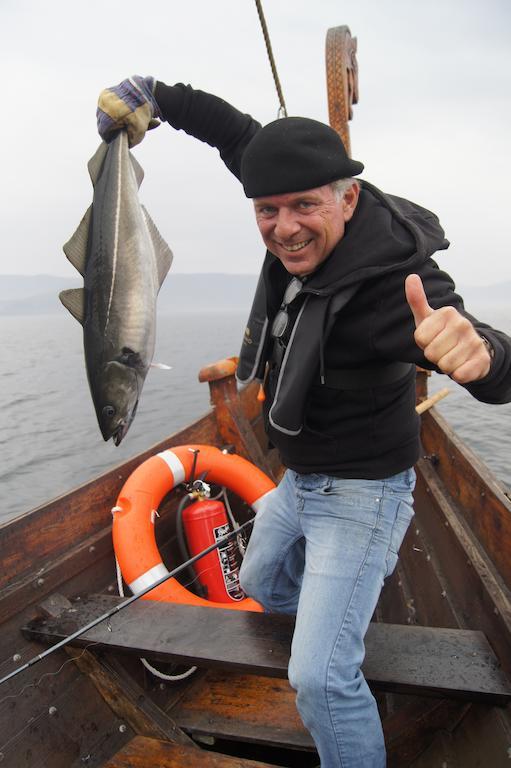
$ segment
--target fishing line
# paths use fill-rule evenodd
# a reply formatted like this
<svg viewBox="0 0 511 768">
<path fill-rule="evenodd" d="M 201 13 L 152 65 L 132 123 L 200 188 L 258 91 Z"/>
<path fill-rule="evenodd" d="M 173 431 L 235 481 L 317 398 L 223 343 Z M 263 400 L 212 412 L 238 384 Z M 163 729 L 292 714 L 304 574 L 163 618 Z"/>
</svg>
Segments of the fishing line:
<svg viewBox="0 0 511 768">
<path fill-rule="evenodd" d="M 206 555 L 215 550 L 227 542 L 237 537 L 242 530 L 253 524 L 255 516 L 234 530 L 230 532 L 204 550 L 180 565 L 154 583 L 103 614 L 41 653 L 32 658 L 27 662 L 0 679 L 0 685 L 15 677 L 22 672 L 44 659 L 70 642 L 78 638 L 83 634 L 121 611 L 191 565 Z"/>
<path fill-rule="evenodd" d="M 66 660 L 58 670 L 44 673 L 39 679 L 34 682 L 26 684 L 17 694 L 10 694 L 0 699 L 0 706 L 7 700 L 17 698 L 23 694 L 29 687 L 37 687 L 47 676 L 57 676 L 66 664 L 81 656 L 85 650 L 100 644 L 97 640 L 89 644 L 83 648 L 79 656 Z M 116 628 L 111 631 L 120 631 L 134 621 L 138 621 L 138 618 L 128 618 L 123 621 L 116 624 Z M 182 583 L 184 587 L 189 587 L 197 580 L 198 576 L 213 570 L 213 565 L 205 569 L 203 569 L 196 577 Z M 11 655 L 3 660 L 0 665 L 0 669 L 12 663 L 14 657 Z M 24 653 L 27 649 L 23 649 L 15 654 L 14 661 L 19 661 Z M 124 593 L 120 595 L 124 598 Z"/>
<path fill-rule="evenodd" d="M 7 695 L 2 699 L 0 699 L 0 705 L 11 699 L 16 699 L 23 695 L 30 687 L 37 688 L 44 679 L 48 677 L 57 677 L 67 665 L 81 658 L 87 650 L 99 644 L 98 642 L 93 642 L 84 647 L 78 655 L 69 658 L 55 671 L 44 673 L 37 681 L 27 684 L 16 694 Z M 22 728 L 16 732 L 5 742 L 0 747 L 1 760 L 5 755 L 5 750 L 15 741 L 30 727 L 42 717 L 49 714 L 49 708 L 47 706 L 38 713 L 38 714 L 31 716 Z"/>
<path fill-rule="evenodd" d="M 21 697 L 31 688 L 37 689 L 43 681 L 47 678 L 57 677 L 64 669 L 68 665 L 79 660 L 89 650 L 102 644 L 97 640 L 89 643 L 77 654 L 66 659 L 57 670 L 46 672 L 34 681 L 26 684 L 16 693 L 7 695 L 0 700 L 0 707 L 10 700 L 14 700 Z M 5 755 L 5 750 L 26 730 L 42 717 L 48 715 L 48 706 L 45 706 L 40 712 L 30 718 L 23 726 L 20 730 L 15 733 L 5 742 L 0 747 L 0 755 Z M 120 631 L 133 622 L 138 621 L 138 617 L 132 617 L 118 623 L 112 631 Z M 185 587 L 190 586 L 195 579 L 183 583 Z M 207 572 L 210 568 L 202 570 L 201 573 Z M 5 660 L 2 664 L 3 667 L 9 660 Z M 12 656 L 8 659 L 12 661 Z"/>
</svg>

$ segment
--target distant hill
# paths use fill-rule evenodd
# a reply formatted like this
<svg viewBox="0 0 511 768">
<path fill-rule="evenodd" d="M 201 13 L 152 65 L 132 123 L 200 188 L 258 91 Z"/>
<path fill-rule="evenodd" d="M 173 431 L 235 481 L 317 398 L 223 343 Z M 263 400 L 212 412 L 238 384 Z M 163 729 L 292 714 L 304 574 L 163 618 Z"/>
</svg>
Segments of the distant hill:
<svg viewBox="0 0 511 768">
<path fill-rule="evenodd" d="M 171 272 L 164 283 L 158 299 L 158 308 L 160 313 L 172 311 L 195 311 L 199 308 L 210 311 L 231 309 L 236 310 L 246 310 L 250 308 L 257 281 L 257 275 L 222 274 L 216 273 L 206 274 L 175 274 Z M 0 275 L 0 315 L 43 314 L 52 314 L 65 311 L 58 298 L 58 294 L 62 289 L 78 287 L 83 284 L 81 278 L 65 277 L 46 275 L 22 276 L 16 275 Z M 467 307 L 473 311 L 483 307 L 502 308 L 511 308 L 511 280 L 493 285 L 481 287 L 467 286 L 458 286 L 457 290 L 464 297 Z"/>
<path fill-rule="evenodd" d="M 174 274 L 170 273 L 163 285 L 158 300 L 158 309 L 160 313 L 176 310 L 182 311 L 215 310 L 249 310 L 257 282 L 257 275 L 217 274 Z M 59 292 L 64 289 L 80 287 L 83 283 L 81 279 L 43 275 L 30 276 L 0 275 L 0 315 L 52 314 L 65 311 L 58 298 Z"/>
</svg>

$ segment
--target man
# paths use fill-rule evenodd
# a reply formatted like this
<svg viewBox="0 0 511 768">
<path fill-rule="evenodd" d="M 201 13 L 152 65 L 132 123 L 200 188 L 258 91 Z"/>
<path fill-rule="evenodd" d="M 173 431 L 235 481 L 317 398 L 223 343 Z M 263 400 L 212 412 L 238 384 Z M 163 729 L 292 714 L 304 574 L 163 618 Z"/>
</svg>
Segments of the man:
<svg viewBox="0 0 511 768">
<path fill-rule="evenodd" d="M 132 145 L 138 143 L 157 117 L 218 148 L 225 164 L 242 182 L 246 195 L 253 199 L 257 224 L 268 249 L 241 351 L 238 373 L 240 380 L 264 379 L 266 428 L 270 440 L 278 449 L 288 472 L 257 517 L 240 576 L 244 589 L 271 611 L 297 613 L 288 678 L 297 692 L 297 707 L 318 748 L 322 768 L 380 768 L 385 765 L 385 749 L 377 707 L 360 669 L 364 654 L 363 640 L 385 577 L 394 570 L 400 545 L 412 517 L 413 466 L 419 456 L 419 422 L 415 409 L 415 364 L 446 372 L 480 400 L 497 403 L 511 400 L 511 340 L 467 314 L 450 278 L 430 258 L 435 251 L 449 246 L 436 217 L 413 203 L 385 194 L 370 184 L 354 180 L 364 166 L 348 157 L 338 135 L 325 124 L 303 118 L 285 118 L 264 127 L 218 98 L 181 84 L 171 87 L 150 78 L 135 77 L 101 93 L 98 114 L 99 133 L 108 140 L 119 128 L 127 128 Z"/>
</svg>

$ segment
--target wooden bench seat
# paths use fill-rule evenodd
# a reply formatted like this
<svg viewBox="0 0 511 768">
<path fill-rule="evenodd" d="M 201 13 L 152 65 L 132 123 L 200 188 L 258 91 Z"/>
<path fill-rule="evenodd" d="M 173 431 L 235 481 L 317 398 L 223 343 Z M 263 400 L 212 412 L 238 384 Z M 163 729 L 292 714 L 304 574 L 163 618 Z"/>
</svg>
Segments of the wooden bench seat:
<svg viewBox="0 0 511 768">
<path fill-rule="evenodd" d="M 72 644 L 82 646 L 93 643 L 97 646 L 166 662 L 173 662 L 286 679 L 294 621 L 290 616 L 265 614 L 162 603 L 144 600 L 136 602 L 127 609 L 85 633 Z M 367 680 L 376 690 L 478 701 L 503 705 L 511 699 L 511 687 L 483 633 L 474 631 L 373 623 L 366 636 L 366 657 L 363 668 Z M 41 618 L 30 623 L 24 630 L 25 635 L 48 644 L 56 642 L 101 614 L 109 606 L 122 599 L 96 595 L 88 601 L 82 600 L 56 618 Z"/>
<path fill-rule="evenodd" d="M 185 746 L 140 736 L 136 736 L 130 741 L 105 764 L 103 768 L 157 768 L 209 768 L 276 768 L 267 763 L 233 757 Z"/>
</svg>

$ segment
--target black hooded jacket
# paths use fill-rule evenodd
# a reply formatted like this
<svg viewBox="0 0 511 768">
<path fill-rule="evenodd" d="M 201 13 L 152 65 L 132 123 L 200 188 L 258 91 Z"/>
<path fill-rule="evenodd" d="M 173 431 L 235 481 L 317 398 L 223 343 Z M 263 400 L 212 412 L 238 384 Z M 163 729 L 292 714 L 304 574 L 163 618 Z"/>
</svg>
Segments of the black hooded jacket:
<svg viewBox="0 0 511 768">
<path fill-rule="evenodd" d="M 431 307 L 454 306 L 490 341 L 496 353 L 487 377 L 465 387 L 482 402 L 498 403 L 511 401 L 511 339 L 477 320 L 465 312 L 462 300 L 454 291 L 453 280 L 430 258 L 436 251 L 449 247 L 436 215 L 404 199 L 385 194 L 363 181 L 358 205 L 341 241 L 315 272 L 306 279 L 302 290 L 289 307 L 290 320 L 285 355 L 275 360 L 269 330 L 290 278 L 278 258 L 267 252 L 240 356 L 239 377 L 243 382 L 262 375 L 269 361 L 265 407 L 267 435 L 280 452 L 284 465 L 302 473 L 320 472 L 342 477 L 376 479 L 390 476 L 413 465 L 419 456 L 419 420 L 415 410 L 415 364 L 432 369 L 414 340 L 415 321 L 405 298 L 404 282 L 408 273 L 420 274 Z M 239 178 L 240 161 L 245 146 L 261 125 L 215 96 L 181 85 L 170 87 L 158 82 L 155 95 L 166 121 L 217 148 L 228 168 Z"/>
</svg>

